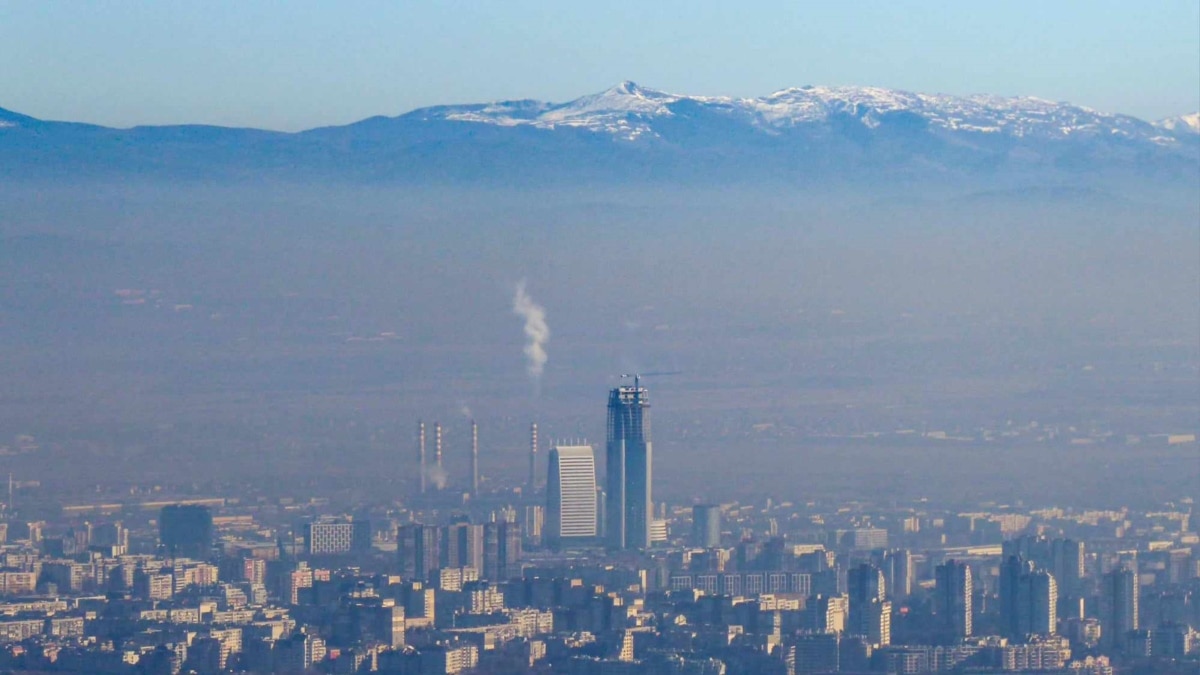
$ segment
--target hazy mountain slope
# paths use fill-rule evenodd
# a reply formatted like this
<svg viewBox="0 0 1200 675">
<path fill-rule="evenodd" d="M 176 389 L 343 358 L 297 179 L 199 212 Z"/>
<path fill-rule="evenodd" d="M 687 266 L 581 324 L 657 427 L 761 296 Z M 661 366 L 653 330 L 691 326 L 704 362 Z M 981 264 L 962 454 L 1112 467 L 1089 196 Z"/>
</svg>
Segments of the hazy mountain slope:
<svg viewBox="0 0 1200 675">
<path fill-rule="evenodd" d="M 291 133 L 192 125 L 121 129 L 39 120 L 0 109 L 0 175 L 24 179 L 162 179 L 324 181 L 358 183 L 498 183 L 502 184 L 663 182 L 704 183 L 783 181 L 787 182 L 921 180 L 1052 182 L 1121 181 L 1132 177 L 1189 185 L 1200 168 L 1200 137 L 1188 115 L 1156 123 L 1033 98 L 929 95 L 867 87 L 807 87 L 786 89 L 758 98 L 680 96 L 627 83 L 561 104 L 527 100 L 423 108 L 395 117 L 374 117 L 352 124 Z"/>
</svg>

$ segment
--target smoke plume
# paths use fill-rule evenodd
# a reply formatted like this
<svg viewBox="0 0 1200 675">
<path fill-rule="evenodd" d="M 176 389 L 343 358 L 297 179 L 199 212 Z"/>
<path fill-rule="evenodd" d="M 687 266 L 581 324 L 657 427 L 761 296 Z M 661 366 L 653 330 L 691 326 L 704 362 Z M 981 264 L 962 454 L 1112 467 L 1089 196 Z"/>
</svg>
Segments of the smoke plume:
<svg viewBox="0 0 1200 675">
<path fill-rule="evenodd" d="M 530 376 L 536 380 L 542 375 L 548 357 L 545 346 L 549 339 L 550 333 L 546 320 L 546 313 L 544 308 L 533 301 L 531 297 L 526 293 L 525 282 L 521 281 L 517 285 L 513 303 L 513 312 L 524 319 L 524 330 L 527 340 L 524 350 L 528 362 L 527 369 Z"/>
<path fill-rule="evenodd" d="M 441 490 L 445 488 L 448 482 L 448 472 L 441 467 L 433 465 L 425 468 L 425 474 L 427 479 L 437 490 Z"/>
</svg>

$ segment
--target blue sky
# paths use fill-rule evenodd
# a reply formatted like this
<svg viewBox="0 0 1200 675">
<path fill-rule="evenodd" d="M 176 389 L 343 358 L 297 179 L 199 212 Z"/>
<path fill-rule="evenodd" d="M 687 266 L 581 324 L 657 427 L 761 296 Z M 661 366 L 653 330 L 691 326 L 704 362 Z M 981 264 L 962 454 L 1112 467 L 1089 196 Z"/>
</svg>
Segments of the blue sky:
<svg viewBox="0 0 1200 675">
<path fill-rule="evenodd" d="M 1200 110 L 1200 3 L 1195 0 L 991 2 L 958 1 L 782 2 L 719 3 L 660 1 L 557 2 L 505 1 L 282 2 L 222 1 L 69 2 L 0 0 L 0 106 L 42 118 L 78 120 L 118 126 L 189 122 L 295 129 L 348 122 L 377 114 L 393 115 L 424 105 L 516 98 L 564 100 L 605 88 L 625 79 L 677 93 L 755 95 L 804 84 L 860 84 L 956 94 L 985 93 L 1033 95 L 1151 119 Z"/>
</svg>

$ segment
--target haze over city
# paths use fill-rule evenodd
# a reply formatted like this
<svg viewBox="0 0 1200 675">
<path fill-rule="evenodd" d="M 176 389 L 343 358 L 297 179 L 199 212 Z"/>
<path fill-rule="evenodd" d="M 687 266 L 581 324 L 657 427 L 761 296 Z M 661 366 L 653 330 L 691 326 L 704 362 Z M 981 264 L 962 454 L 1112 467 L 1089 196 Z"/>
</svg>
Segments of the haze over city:
<svg viewBox="0 0 1200 675">
<path fill-rule="evenodd" d="M 65 672 L 704 673 L 954 672 L 1183 673 L 1200 669 L 1200 544 L 1192 521 L 1200 474 L 1200 11 L 1188 2 L 802 7 L 766 1 L 748 7 L 416 4 L 0 4 L 0 111 L 0 475 L 11 475 L 0 521 L 0 670 Z"/>
</svg>

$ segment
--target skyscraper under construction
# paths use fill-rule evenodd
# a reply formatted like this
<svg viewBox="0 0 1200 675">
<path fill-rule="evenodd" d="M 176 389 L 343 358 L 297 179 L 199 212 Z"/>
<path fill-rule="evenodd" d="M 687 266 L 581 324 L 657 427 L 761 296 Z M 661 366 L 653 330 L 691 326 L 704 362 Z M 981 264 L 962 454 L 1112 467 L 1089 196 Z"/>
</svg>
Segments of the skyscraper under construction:
<svg viewBox="0 0 1200 675">
<path fill-rule="evenodd" d="M 606 539 L 610 548 L 625 549 L 647 548 L 650 544 L 652 510 L 652 451 L 648 394 L 635 377 L 634 386 L 620 386 L 610 391 L 607 414 L 606 476 Z"/>
</svg>

